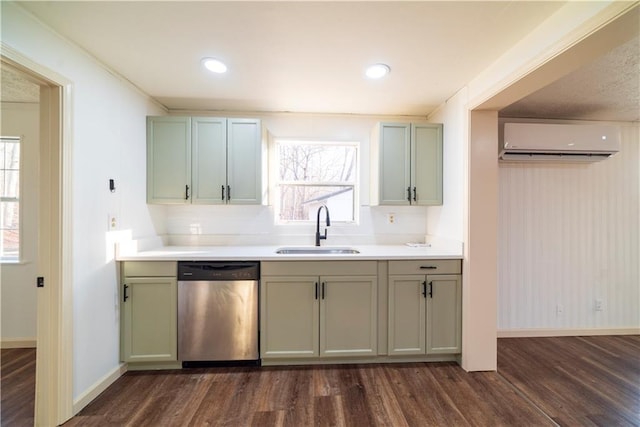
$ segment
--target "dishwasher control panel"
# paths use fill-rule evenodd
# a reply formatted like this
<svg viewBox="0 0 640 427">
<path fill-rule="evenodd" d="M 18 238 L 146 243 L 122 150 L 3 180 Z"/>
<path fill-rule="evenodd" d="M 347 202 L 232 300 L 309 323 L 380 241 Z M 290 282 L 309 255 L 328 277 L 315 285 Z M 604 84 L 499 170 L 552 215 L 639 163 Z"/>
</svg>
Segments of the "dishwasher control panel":
<svg viewBox="0 0 640 427">
<path fill-rule="evenodd" d="M 212 281 L 249 280 L 258 280 L 260 275 L 259 270 L 260 263 L 256 261 L 232 261 L 228 262 L 218 261 L 183 261 L 178 263 L 178 281 L 199 281 L 203 280 Z"/>
</svg>

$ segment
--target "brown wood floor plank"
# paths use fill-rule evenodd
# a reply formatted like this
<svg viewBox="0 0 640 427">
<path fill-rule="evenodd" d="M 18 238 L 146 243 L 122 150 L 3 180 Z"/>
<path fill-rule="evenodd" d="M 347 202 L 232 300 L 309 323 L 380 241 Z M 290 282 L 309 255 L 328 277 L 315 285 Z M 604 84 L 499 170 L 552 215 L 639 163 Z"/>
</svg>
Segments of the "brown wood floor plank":
<svg viewBox="0 0 640 427">
<path fill-rule="evenodd" d="M 2 349 L 0 355 L 0 389 L 1 393 L 0 404 L 0 425 L 13 427 L 32 426 L 34 425 L 35 375 L 36 349 L 32 348 L 21 349 Z"/>
<path fill-rule="evenodd" d="M 370 409 L 373 420 L 375 425 L 393 425 L 396 427 L 408 426 L 392 388 L 390 386 L 386 369 L 380 365 L 363 365 L 360 369 L 362 383 L 364 388 L 367 392 L 366 396 L 367 404 Z"/>
<path fill-rule="evenodd" d="M 341 396 L 337 395 L 327 395 L 325 396 L 318 396 L 314 397 L 314 412 L 315 416 L 313 425 L 325 427 L 326 426 L 347 426 L 346 422 L 343 416 L 344 412 L 344 408 Z"/>
<path fill-rule="evenodd" d="M 128 372 L 64 426 L 296 426 L 483 426 L 550 425 L 549 417 L 562 426 L 640 426 L 640 336 L 520 338 L 498 340 L 498 372 L 467 373 L 453 363 L 425 363 L 287 367 L 189 369 L 176 371 Z M 35 350 L 21 351 L 11 349 L 2 351 L 2 426 L 33 426 L 33 394 L 25 384 L 35 385 Z"/>
<path fill-rule="evenodd" d="M 590 337 L 514 338 L 498 340 L 498 372 L 560 425 L 640 425 L 640 339 L 636 336 L 598 336 Z"/>
</svg>

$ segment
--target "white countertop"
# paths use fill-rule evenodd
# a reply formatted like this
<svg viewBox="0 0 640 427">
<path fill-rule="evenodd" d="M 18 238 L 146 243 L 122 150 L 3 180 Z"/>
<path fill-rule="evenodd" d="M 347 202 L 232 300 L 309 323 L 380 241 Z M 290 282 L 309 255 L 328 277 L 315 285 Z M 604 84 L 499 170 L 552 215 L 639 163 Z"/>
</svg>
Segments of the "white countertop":
<svg viewBox="0 0 640 427">
<path fill-rule="evenodd" d="M 145 251 L 128 254 L 121 254 L 117 256 L 117 261 L 154 261 L 231 260 L 280 261 L 303 260 L 368 260 L 431 259 L 462 259 L 462 245 L 437 245 L 413 247 L 405 245 L 368 245 L 334 246 L 328 245 L 324 248 L 348 247 L 359 250 L 359 254 L 277 254 L 276 249 L 283 247 L 291 247 L 286 245 L 279 246 L 167 246 Z"/>
</svg>

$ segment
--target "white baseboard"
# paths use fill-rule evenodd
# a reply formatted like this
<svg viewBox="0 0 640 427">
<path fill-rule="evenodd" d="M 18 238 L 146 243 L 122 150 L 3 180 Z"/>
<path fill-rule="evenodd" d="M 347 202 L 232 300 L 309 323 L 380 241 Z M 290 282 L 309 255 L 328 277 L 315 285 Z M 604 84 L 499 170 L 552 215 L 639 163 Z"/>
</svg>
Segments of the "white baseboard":
<svg viewBox="0 0 640 427">
<path fill-rule="evenodd" d="M 23 348 L 36 348 L 36 342 L 37 344 L 36 338 L 26 337 L 19 338 L 3 338 L 0 342 L 0 349 Z"/>
<path fill-rule="evenodd" d="M 127 364 L 121 363 L 120 365 L 95 383 L 79 396 L 73 403 L 73 415 L 77 414 L 100 394 L 104 391 L 127 371 Z"/>
<path fill-rule="evenodd" d="M 590 336 L 613 335 L 640 335 L 640 328 L 636 327 L 632 327 L 630 328 L 599 328 L 577 329 L 521 329 L 499 330 L 497 332 L 497 338 L 532 337 L 549 337 L 572 336 Z"/>
</svg>

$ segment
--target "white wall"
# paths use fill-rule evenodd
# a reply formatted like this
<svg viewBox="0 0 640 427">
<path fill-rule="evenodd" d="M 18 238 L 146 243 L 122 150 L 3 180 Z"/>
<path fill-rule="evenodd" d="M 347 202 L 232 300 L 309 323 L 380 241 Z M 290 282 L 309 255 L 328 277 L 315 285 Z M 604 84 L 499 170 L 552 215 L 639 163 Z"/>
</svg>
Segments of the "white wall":
<svg viewBox="0 0 640 427">
<path fill-rule="evenodd" d="M 157 234 L 153 221 L 159 216 L 158 209 L 145 205 L 146 158 L 145 115 L 162 114 L 163 110 L 127 83 L 108 71 L 84 52 L 45 27 L 14 3 L 2 2 L 2 42 L 32 60 L 73 82 L 72 89 L 73 116 L 65 119 L 73 121 L 73 164 L 63 166 L 71 169 L 73 184 L 73 259 L 64 261 L 73 263 L 73 327 L 74 331 L 73 380 L 74 398 L 78 397 L 119 366 L 119 320 L 117 292 L 118 281 L 112 248 L 107 247 L 107 213 L 115 210 L 118 214 L 120 228 L 134 230 L 134 238 Z M 113 194 L 108 191 L 108 178 L 115 178 L 117 191 Z"/>
<path fill-rule="evenodd" d="M 39 154 L 39 103 L 11 103 L 3 102 L 1 106 L 1 120 L 0 133 L 4 136 L 21 136 L 21 186 L 20 190 L 21 230 L 21 258 L 18 264 L 2 264 L 1 269 L 1 338 L 3 346 L 24 345 L 34 346 L 36 337 L 36 294 L 37 258 L 38 192 L 39 172 L 38 168 Z"/>
<path fill-rule="evenodd" d="M 463 241 L 463 214 L 465 201 L 464 194 L 464 181 L 466 166 L 464 159 L 465 147 L 468 140 L 468 131 L 469 119 L 467 105 L 467 89 L 463 88 L 448 100 L 435 112 L 429 116 L 429 120 L 434 122 L 443 123 L 443 206 L 429 207 L 427 211 L 427 234 L 459 241 Z"/>
<path fill-rule="evenodd" d="M 500 163 L 499 258 L 499 300 L 498 329 L 503 330 L 534 329 L 619 329 L 640 327 L 640 232 L 638 220 L 640 216 L 640 126 L 623 125 L 621 152 L 606 160 L 591 164 Z M 595 299 L 603 300 L 603 311 L 595 311 Z M 563 306 L 563 313 L 557 314 L 557 305 Z"/>
<path fill-rule="evenodd" d="M 370 180 L 370 138 L 375 125 L 381 121 L 426 121 L 420 117 L 405 117 L 346 115 L 295 114 L 250 114 L 244 116 L 260 118 L 271 139 L 277 138 L 298 138 L 324 140 L 355 141 L 360 142 L 360 192 L 359 225 L 340 224 L 333 221 L 328 231 L 328 238 L 325 244 L 379 244 L 402 243 L 409 241 L 423 241 L 426 231 L 427 207 L 407 206 L 392 207 L 386 206 L 369 206 Z M 218 206 L 181 205 L 165 207 L 166 228 L 169 244 L 314 244 L 315 224 L 297 225 L 276 225 L 273 208 L 269 206 Z M 387 224 L 387 213 L 394 213 L 395 224 Z M 202 115 L 202 112 L 189 112 L 193 115 Z"/>
</svg>

